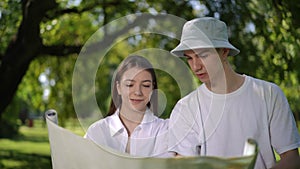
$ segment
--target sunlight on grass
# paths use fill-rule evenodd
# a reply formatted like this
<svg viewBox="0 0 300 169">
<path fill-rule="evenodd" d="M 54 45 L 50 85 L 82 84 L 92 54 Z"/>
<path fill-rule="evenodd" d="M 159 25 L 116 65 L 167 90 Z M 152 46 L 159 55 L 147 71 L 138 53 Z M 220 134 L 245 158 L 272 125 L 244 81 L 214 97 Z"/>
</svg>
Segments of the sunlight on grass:
<svg viewBox="0 0 300 169">
<path fill-rule="evenodd" d="M 0 148 L 1 150 L 14 151 L 21 153 L 39 154 L 44 155 L 50 155 L 50 147 L 48 142 L 41 142 L 23 141 L 17 141 L 6 139 L 2 139 Z"/>
<path fill-rule="evenodd" d="M 6 160 L 2 160 L 2 164 L 8 168 L 11 168 L 20 167 L 24 165 L 24 162 L 17 161 L 13 160 L 8 160 L 10 159 Z"/>
<path fill-rule="evenodd" d="M 50 151 L 50 146 L 48 138 L 48 131 L 45 122 L 42 120 L 34 120 L 34 127 L 22 126 L 20 128 L 20 134 L 17 138 L 11 139 L 0 139 L 0 169 L 52 169 Z M 71 120 L 66 123 L 66 129 L 71 131 L 80 136 L 84 136 L 84 132 L 79 124 L 75 121 Z"/>
</svg>

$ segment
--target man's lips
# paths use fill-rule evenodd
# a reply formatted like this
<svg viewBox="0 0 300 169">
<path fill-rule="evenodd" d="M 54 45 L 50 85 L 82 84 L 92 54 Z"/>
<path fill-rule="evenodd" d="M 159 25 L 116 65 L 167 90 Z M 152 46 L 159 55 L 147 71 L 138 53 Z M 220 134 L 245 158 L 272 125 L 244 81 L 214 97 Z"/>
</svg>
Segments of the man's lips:
<svg viewBox="0 0 300 169">
<path fill-rule="evenodd" d="M 196 73 L 196 76 L 200 78 L 204 78 L 202 77 L 206 76 L 206 73 Z"/>
</svg>

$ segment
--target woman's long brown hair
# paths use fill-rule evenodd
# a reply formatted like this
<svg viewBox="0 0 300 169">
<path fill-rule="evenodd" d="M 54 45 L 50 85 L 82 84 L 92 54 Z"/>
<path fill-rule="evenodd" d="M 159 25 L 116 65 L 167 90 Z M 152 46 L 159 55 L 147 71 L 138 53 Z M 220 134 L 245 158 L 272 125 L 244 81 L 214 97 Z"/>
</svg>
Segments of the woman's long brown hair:
<svg viewBox="0 0 300 169">
<path fill-rule="evenodd" d="M 158 96 L 157 89 L 158 89 L 156 75 L 153 67 L 151 63 L 145 58 L 141 56 L 137 55 L 131 55 L 133 56 L 128 56 L 119 66 L 113 78 L 112 83 L 112 97 L 109 110 L 107 116 L 109 116 L 115 113 L 115 112 L 118 107 L 119 109 L 122 104 L 122 100 L 120 95 L 118 94 L 117 89 L 117 82 L 121 82 L 120 81 L 124 73 L 128 70 L 132 68 L 139 68 L 148 71 L 151 75 L 153 83 L 153 91 L 151 97 L 150 102 L 148 102 L 147 106 L 153 113 L 157 113 Z"/>
</svg>

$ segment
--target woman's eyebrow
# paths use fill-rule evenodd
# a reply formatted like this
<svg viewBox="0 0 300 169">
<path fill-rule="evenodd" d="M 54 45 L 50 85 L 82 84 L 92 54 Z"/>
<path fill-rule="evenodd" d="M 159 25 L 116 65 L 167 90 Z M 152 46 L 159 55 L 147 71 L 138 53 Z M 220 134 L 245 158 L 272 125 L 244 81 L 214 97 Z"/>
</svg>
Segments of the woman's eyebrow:
<svg viewBox="0 0 300 169">
<path fill-rule="evenodd" d="M 130 81 L 130 82 L 135 80 L 131 79 L 126 79 L 123 81 Z"/>
<path fill-rule="evenodd" d="M 144 80 L 141 82 L 150 82 L 151 84 L 152 80 Z"/>
<path fill-rule="evenodd" d="M 135 80 L 131 79 L 126 79 L 123 81 L 135 82 Z M 141 81 L 143 82 L 152 82 L 152 80 L 151 80 L 146 79 L 146 80 Z"/>
</svg>

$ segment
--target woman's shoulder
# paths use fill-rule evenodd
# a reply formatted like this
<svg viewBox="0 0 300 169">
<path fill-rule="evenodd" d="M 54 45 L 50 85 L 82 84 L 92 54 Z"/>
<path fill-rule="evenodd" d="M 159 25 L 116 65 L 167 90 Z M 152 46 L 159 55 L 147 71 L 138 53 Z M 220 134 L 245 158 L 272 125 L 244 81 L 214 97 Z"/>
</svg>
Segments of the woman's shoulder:
<svg viewBox="0 0 300 169">
<path fill-rule="evenodd" d="M 110 124 L 108 123 L 112 120 L 112 116 L 108 116 L 108 117 L 103 118 L 96 121 L 92 123 L 89 127 L 89 129 L 98 128 L 106 127 L 106 126 Z"/>
<path fill-rule="evenodd" d="M 155 122 L 156 124 L 155 125 L 160 128 L 167 129 L 168 128 L 169 120 L 170 119 L 165 119 L 157 117 L 156 118 Z"/>
<path fill-rule="evenodd" d="M 163 123 L 161 124 L 168 123 L 169 119 L 167 118 L 168 119 L 161 118 L 156 116 L 156 119 L 158 123 Z"/>
</svg>

